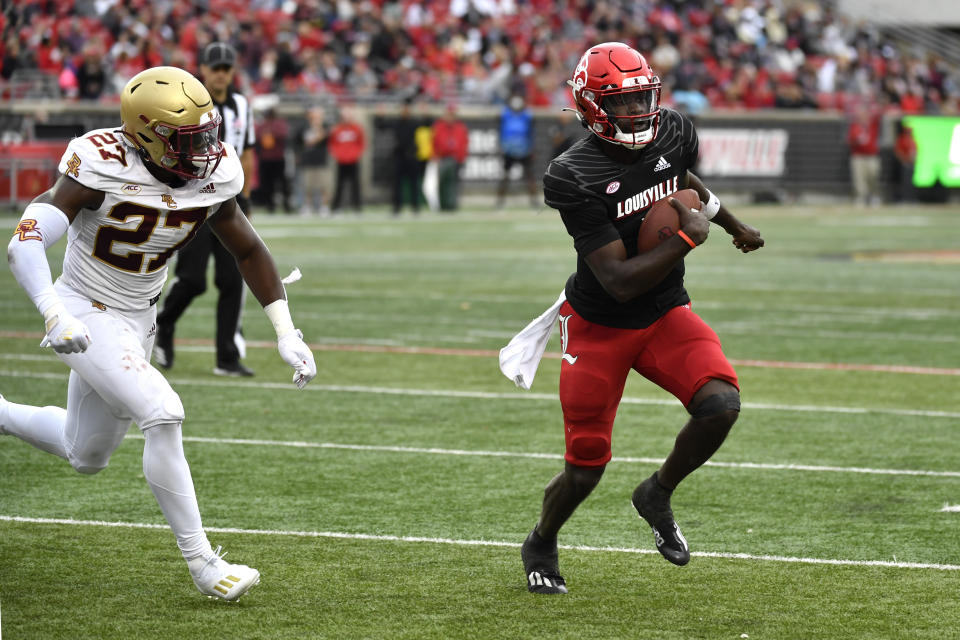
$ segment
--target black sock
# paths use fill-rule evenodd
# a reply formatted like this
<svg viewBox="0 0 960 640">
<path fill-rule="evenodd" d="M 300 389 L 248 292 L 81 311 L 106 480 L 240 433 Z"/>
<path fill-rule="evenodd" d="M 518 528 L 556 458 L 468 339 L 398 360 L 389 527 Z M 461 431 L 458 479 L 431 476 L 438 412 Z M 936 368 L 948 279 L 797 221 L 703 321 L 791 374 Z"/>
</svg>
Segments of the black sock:
<svg viewBox="0 0 960 640">
<path fill-rule="evenodd" d="M 549 540 L 540 535 L 536 527 L 532 532 L 532 540 L 536 546 L 541 547 L 545 547 L 552 548 L 556 546 L 557 541 L 555 536 L 552 540 Z"/>
<path fill-rule="evenodd" d="M 652 477 L 657 487 L 667 494 L 668 498 L 672 494 L 673 490 L 666 487 L 660 482 L 658 472 L 654 472 Z"/>
<path fill-rule="evenodd" d="M 662 486 L 659 481 L 656 472 L 635 489 L 633 497 L 635 504 L 639 510 L 638 500 L 643 504 L 642 511 L 643 516 L 650 522 L 659 522 L 672 518 L 672 510 L 670 505 L 672 491 Z"/>
</svg>

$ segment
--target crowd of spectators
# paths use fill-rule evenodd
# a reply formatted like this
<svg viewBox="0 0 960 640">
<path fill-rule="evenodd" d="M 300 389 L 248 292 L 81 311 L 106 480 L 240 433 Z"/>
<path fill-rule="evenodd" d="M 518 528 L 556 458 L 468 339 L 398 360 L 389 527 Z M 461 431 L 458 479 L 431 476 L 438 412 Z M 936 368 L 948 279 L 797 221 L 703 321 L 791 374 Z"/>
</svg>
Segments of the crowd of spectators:
<svg viewBox="0 0 960 640">
<path fill-rule="evenodd" d="M 416 93 L 438 102 L 501 104 L 512 94 L 522 92 L 531 107 L 568 106 L 569 91 L 565 84 L 583 49 L 602 41 L 623 41 L 645 53 L 666 84 L 664 100 L 696 113 L 708 108 L 845 108 L 863 100 L 911 113 L 956 111 L 960 89 L 957 72 L 935 55 L 896 48 L 870 25 L 854 24 L 821 2 L 763 0 L 254 0 L 18 0 L 4 13 L 0 78 L 9 84 L 19 71 L 33 69 L 55 78 L 64 98 L 112 99 L 132 75 L 146 67 L 165 64 L 196 70 L 198 53 L 210 41 L 232 42 L 240 54 L 238 79 L 241 90 L 250 94 L 276 93 L 313 100 L 319 95 L 346 102 L 406 100 Z"/>
</svg>

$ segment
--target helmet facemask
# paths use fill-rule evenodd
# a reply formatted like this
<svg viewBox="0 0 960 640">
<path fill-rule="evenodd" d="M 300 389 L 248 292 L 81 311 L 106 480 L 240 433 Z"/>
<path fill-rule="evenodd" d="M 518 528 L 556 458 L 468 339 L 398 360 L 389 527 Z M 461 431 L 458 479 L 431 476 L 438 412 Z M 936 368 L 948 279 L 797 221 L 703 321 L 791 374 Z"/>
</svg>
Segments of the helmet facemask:
<svg viewBox="0 0 960 640">
<path fill-rule="evenodd" d="M 613 129 L 611 141 L 629 148 L 640 148 L 651 142 L 655 136 L 659 121 L 659 108 L 660 88 L 659 84 L 655 87 L 608 93 L 601 96 L 598 105 L 600 109 L 606 116 L 607 121 Z"/>
<path fill-rule="evenodd" d="M 151 123 L 147 126 L 165 146 L 165 152 L 158 158 L 150 158 L 164 169 L 182 177 L 190 179 L 205 179 L 210 177 L 218 165 L 223 154 L 223 147 L 219 137 L 219 131 L 222 120 L 218 113 L 211 118 L 205 115 L 206 121 L 196 125 L 176 126 L 163 123 Z"/>
</svg>

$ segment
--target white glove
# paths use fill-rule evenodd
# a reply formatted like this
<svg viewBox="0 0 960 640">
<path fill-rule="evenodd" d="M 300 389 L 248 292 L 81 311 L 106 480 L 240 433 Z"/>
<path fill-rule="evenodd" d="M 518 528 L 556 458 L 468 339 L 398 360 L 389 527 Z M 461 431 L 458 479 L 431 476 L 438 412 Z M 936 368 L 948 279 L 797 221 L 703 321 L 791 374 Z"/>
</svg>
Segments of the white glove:
<svg viewBox="0 0 960 640">
<path fill-rule="evenodd" d="M 302 339 L 303 335 L 300 330 L 296 329 L 278 339 L 278 348 L 281 358 L 295 370 L 293 380 L 300 390 L 316 376 L 317 371 L 313 355 L 306 343 Z"/>
<path fill-rule="evenodd" d="M 51 346 L 57 353 L 77 353 L 84 352 L 92 342 L 90 331 L 84 323 L 68 313 L 62 304 L 57 304 L 46 312 L 45 317 L 46 334 L 40 344 L 41 347 Z"/>
</svg>

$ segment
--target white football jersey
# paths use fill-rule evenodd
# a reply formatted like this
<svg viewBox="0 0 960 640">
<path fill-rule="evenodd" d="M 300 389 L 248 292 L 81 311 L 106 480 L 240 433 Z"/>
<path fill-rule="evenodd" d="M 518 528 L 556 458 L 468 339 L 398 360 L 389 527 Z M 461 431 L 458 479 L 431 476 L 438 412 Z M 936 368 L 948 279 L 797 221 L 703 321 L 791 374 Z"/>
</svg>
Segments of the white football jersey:
<svg viewBox="0 0 960 640">
<path fill-rule="evenodd" d="M 70 226 L 61 279 L 71 288 L 88 296 L 92 300 L 117 309 L 140 309 L 148 307 L 160 293 L 167 276 L 167 263 L 177 250 L 191 240 L 209 215 L 217 211 L 220 205 L 240 192 L 244 181 L 243 171 L 236 151 L 229 143 L 224 143 L 225 153 L 213 175 L 205 180 L 187 180 L 185 186 L 173 188 L 159 181 L 148 172 L 135 147 L 116 129 L 98 129 L 70 141 L 59 165 L 60 172 L 87 187 L 105 193 L 102 205 L 96 210 L 82 209 Z"/>
</svg>

